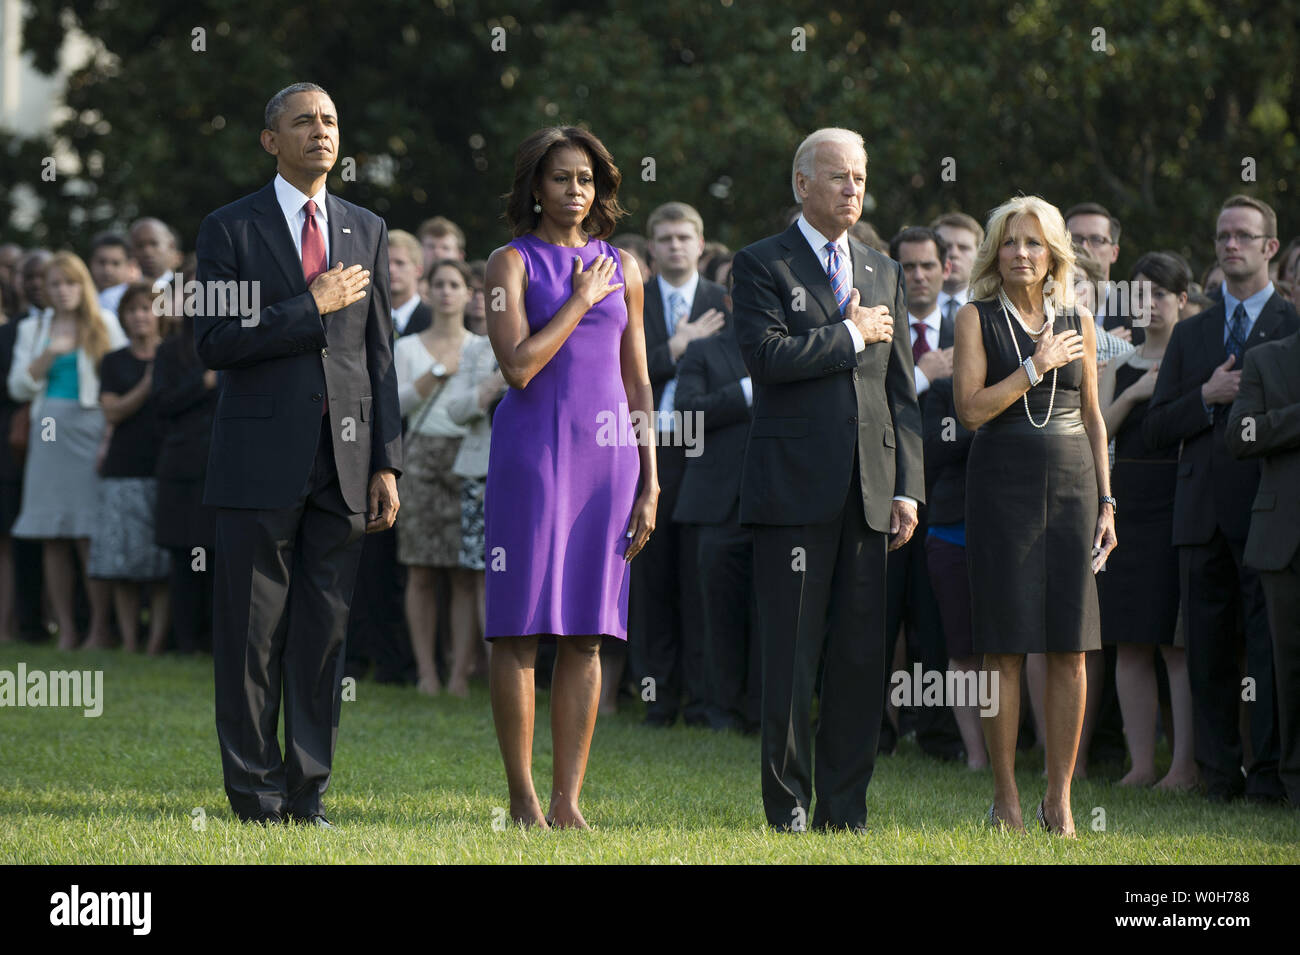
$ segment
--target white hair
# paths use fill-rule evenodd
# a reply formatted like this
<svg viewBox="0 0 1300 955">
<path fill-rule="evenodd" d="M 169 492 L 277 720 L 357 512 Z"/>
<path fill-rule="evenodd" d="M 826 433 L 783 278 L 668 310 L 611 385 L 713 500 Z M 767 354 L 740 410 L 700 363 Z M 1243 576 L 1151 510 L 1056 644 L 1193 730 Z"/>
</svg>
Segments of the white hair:
<svg viewBox="0 0 1300 955">
<path fill-rule="evenodd" d="M 807 136 L 797 149 L 793 160 L 791 184 L 795 202 L 802 205 L 802 200 L 797 187 L 797 177 L 801 172 L 807 179 L 814 176 L 817 148 L 824 143 L 837 143 L 862 152 L 865 162 L 866 152 L 863 137 L 856 132 L 845 128 L 825 127 L 816 130 Z"/>
</svg>

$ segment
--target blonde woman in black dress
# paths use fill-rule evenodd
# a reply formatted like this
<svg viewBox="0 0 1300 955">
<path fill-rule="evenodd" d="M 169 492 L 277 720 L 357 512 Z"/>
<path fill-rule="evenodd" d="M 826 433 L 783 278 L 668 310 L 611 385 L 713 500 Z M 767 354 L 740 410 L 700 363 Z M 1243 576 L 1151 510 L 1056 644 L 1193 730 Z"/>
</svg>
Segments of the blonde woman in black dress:
<svg viewBox="0 0 1300 955">
<path fill-rule="evenodd" d="M 967 461 L 966 534 L 972 601 L 973 647 L 998 687 L 998 710 L 982 721 L 996 785 L 988 822 L 1024 830 L 1014 770 L 1022 668 L 1026 653 L 1047 654 L 1046 725 L 1047 792 L 1037 811 L 1039 826 L 1065 836 L 1075 835 L 1069 794 L 1087 697 L 1084 652 L 1100 648 L 1096 574 L 1115 545 L 1114 500 L 1110 493 L 1106 429 L 1097 398 L 1096 337 L 1093 315 L 1074 306 L 1071 276 L 1074 254 L 1060 211 L 1040 197 L 1011 198 L 991 214 L 973 270 L 970 301 L 955 315 L 954 402 L 959 421 L 975 433 Z"/>
</svg>

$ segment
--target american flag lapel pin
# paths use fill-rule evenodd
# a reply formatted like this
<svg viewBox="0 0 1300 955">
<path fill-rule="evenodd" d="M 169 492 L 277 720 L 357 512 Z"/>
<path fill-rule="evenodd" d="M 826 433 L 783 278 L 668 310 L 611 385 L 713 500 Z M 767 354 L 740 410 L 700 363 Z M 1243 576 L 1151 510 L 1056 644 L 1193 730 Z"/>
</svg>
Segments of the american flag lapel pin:
<svg viewBox="0 0 1300 955">
<path fill-rule="evenodd" d="M 351 234 L 351 232 L 350 228 L 342 228 L 341 231 L 344 234 Z"/>
<path fill-rule="evenodd" d="M 874 271 L 870 265 L 864 263 L 864 269 L 868 272 L 872 272 Z"/>
</svg>

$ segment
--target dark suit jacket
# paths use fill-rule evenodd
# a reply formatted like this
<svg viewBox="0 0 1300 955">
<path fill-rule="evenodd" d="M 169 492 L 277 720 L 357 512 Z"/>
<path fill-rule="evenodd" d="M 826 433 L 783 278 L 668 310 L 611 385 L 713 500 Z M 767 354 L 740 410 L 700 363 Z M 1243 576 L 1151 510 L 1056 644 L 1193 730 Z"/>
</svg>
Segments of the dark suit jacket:
<svg viewBox="0 0 1300 955">
<path fill-rule="evenodd" d="M 209 453 L 209 445 L 219 388 L 208 389 L 203 380 L 206 369 L 195 354 L 185 355 L 182 350 L 192 350 L 192 343 L 179 333 L 159 343 L 154 362 L 152 392 L 162 432 L 155 473 L 156 477 L 166 480 L 196 480 L 204 477 Z"/>
<path fill-rule="evenodd" d="M 965 521 L 965 493 L 966 463 L 973 435 L 957 419 L 953 394 L 953 378 L 936 379 L 924 395 L 924 454 L 927 488 L 927 524 L 946 524 L 959 523 Z"/>
<path fill-rule="evenodd" d="M 643 325 L 646 347 L 648 370 L 652 386 L 654 408 L 658 409 L 664 387 L 677 373 L 677 364 L 672 358 L 668 343 L 669 337 L 664 315 L 664 302 L 661 296 L 658 278 L 651 275 L 644 284 Z M 726 302 L 726 290 L 719 284 L 700 276 L 687 323 L 696 321 L 706 310 L 717 309 L 725 314 L 730 323 L 730 310 Z"/>
<path fill-rule="evenodd" d="M 733 259 L 734 319 L 741 352 L 754 384 L 754 408 L 742 479 L 740 514 L 741 524 L 798 525 L 830 521 L 842 506 L 857 452 L 861 477 L 860 488 L 868 526 L 888 534 L 892 497 L 902 494 L 924 502 L 921 417 L 915 390 L 904 284 L 899 264 L 850 237 L 852 278 L 863 306 L 887 304 L 896 323 L 892 341 L 871 343 L 855 354 L 852 337 L 841 317 L 825 270 L 795 222 L 784 232 L 741 249 Z"/>
<path fill-rule="evenodd" d="M 939 332 L 938 349 L 953 347 L 955 336 L 955 311 L 953 317 L 945 318 L 941 316 Z M 926 405 L 929 399 L 931 388 L 917 396 L 924 418 L 926 410 Z M 928 470 L 929 463 L 927 454 L 926 466 Z M 908 319 L 909 325 L 912 320 L 910 315 Z M 932 482 L 927 478 L 927 486 Z M 910 342 L 910 333 L 908 338 Z"/>
<path fill-rule="evenodd" d="M 395 337 L 404 337 L 408 335 L 417 334 L 429 328 L 432 324 L 433 314 L 430 306 L 421 300 L 412 312 L 405 329 Z"/>
<path fill-rule="evenodd" d="M 1162 360 L 1155 390 L 1143 421 L 1143 435 L 1148 447 L 1159 448 L 1182 443 L 1177 474 L 1173 535 L 1173 545 L 1195 545 L 1210 542 L 1217 527 L 1229 538 L 1244 539 L 1248 533 L 1252 503 L 1259 483 L 1259 465 L 1254 459 L 1238 460 L 1229 453 L 1225 440 L 1228 417 L 1227 409 L 1206 415 L 1199 388 L 1227 358 L 1224 342 L 1225 305 L 1222 301 L 1176 325 Z M 1293 307 L 1275 293 L 1261 311 L 1246 344 L 1247 353 L 1257 346 L 1295 332 L 1300 322 Z"/>
<path fill-rule="evenodd" d="M 686 467 L 672 519 L 682 523 L 721 524 L 728 519 L 738 499 L 744 453 L 750 424 L 750 410 L 739 381 L 748 375 L 732 328 L 690 343 L 678 364 L 675 407 L 685 413 L 699 413 L 703 419 L 700 455 L 686 458 Z"/>
<path fill-rule="evenodd" d="M 207 367 L 225 371 L 212 436 L 204 503 L 221 507 L 277 509 L 294 505 L 306 484 L 320 436 L 321 400 L 327 394 L 337 472 L 344 501 L 353 513 L 366 511 L 369 476 L 386 467 L 400 472 L 402 448 L 396 376 L 392 360 L 392 327 L 388 284 L 387 231 L 384 221 L 370 212 L 327 193 L 330 263 L 361 264 L 372 273 L 365 297 L 344 309 L 322 316 L 307 288 L 300 260 L 272 184 L 205 217 L 197 239 L 198 279 L 201 283 L 258 282 L 261 310 L 256 323 L 246 328 L 238 316 L 195 315 L 196 348 Z"/>
<path fill-rule="evenodd" d="M 1257 570 L 1278 571 L 1288 567 L 1300 545 L 1300 332 L 1279 341 L 1263 344 L 1247 353 L 1238 395 L 1232 406 L 1226 431 L 1227 446 L 1239 458 L 1258 458 L 1262 475 L 1252 508 L 1252 514 L 1243 562 Z M 1247 432 L 1247 418 L 1251 419 L 1251 431 Z"/>
</svg>

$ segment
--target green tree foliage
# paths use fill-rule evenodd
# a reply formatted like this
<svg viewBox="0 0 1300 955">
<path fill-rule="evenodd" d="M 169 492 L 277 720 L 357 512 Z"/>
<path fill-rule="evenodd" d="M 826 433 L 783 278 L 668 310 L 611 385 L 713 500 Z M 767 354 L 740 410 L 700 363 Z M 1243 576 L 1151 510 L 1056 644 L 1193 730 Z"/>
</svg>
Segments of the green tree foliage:
<svg viewBox="0 0 1300 955">
<path fill-rule="evenodd" d="M 407 229 L 440 212 L 465 226 L 473 255 L 482 256 L 507 238 L 500 214 L 517 143 L 539 125 L 580 122 L 602 137 L 623 169 L 629 229 L 641 229 L 650 208 L 678 198 L 698 205 L 711 235 L 737 247 L 771 232 L 791 200 L 789 161 L 800 138 L 818 125 L 850 126 L 865 135 L 870 156 L 868 217 L 884 235 L 957 207 L 978 216 L 1016 192 L 1039 193 L 1062 208 L 1082 200 L 1101 201 L 1124 222 L 1120 273 L 1142 250 L 1171 247 L 1206 265 L 1215 209 L 1233 191 L 1257 194 L 1276 205 L 1285 237 L 1300 230 L 1290 198 L 1297 188 L 1295 18 L 1282 3 L 1216 6 L 1202 0 L 965 2 L 961 4 L 818 3 L 793 6 L 768 0 L 591 0 L 500 3 L 414 0 L 279 8 L 245 0 L 194 3 L 179 14 L 146 0 L 65 0 L 30 6 L 23 40 L 42 69 L 51 69 L 65 30 L 74 23 L 97 43 L 98 55 L 70 78 L 65 98 L 73 114 L 54 133 L 76 162 L 57 184 L 40 182 L 38 162 L 52 144 L 26 143 L 4 161 L 22 167 L 8 179 L 32 183 L 43 205 L 37 240 L 82 246 L 92 230 L 148 212 L 173 222 L 190 241 L 204 213 L 265 183 L 274 167 L 256 143 L 265 99 L 286 83 L 309 78 L 332 91 L 340 111 L 344 156 L 356 160 L 356 181 L 331 176 L 331 188 Z M 204 30 L 205 50 L 195 50 L 197 28 Z"/>
</svg>

